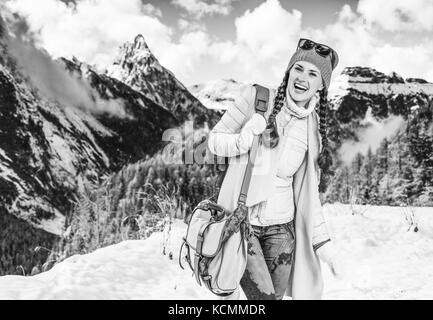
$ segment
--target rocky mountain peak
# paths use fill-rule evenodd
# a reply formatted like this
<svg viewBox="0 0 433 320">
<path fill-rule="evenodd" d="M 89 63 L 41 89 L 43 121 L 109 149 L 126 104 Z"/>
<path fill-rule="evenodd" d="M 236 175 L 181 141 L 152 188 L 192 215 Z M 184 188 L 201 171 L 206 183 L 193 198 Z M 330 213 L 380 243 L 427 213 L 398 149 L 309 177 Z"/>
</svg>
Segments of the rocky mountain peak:
<svg viewBox="0 0 433 320">
<path fill-rule="evenodd" d="M 378 83 L 386 81 L 387 77 L 385 74 L 373 68 L 369 67 L 363 67 L 357 66 L 353 67 L 347 67 L 342 70 L 341 75 L 345 75 L 354 79 L 349 79 L 349 81 L 353 80 L 360 81 L 362 78 L 363 80 L 362 82 Z"/>
<path fill-rule="evenodd" d="M 127 74 L 133 71 L 138 71 L 133 67 L 136 65 L 141 67 L 139 71 L 147 72 L 151 72 L 150 68 L 161 68 L 157 60 L 149 48 L 143 36 L 140 34 L 135 37 L 134 42 L 127 42 L 120 47 L 118 54 L 113 63 L 113 67 L 108 69 L 109 73 L 114 73 L 118 72 L 122 73 L 119 76 L 125 77 L 125 71 Z"/>
<path fill-rule="evenodd" d="M 143 36 L 140 34 L 135 37 L 134 42 L 127 42 L 119 48 L 119 52 L 113 64 L 107 70 L 107 75 L 124 83 L 143 94 L 148 98 L 173 113 L 180 122 L 191 118 L 195 118 L 199 124 L 210 119 L 210 115 L 208 111 L 186 88 L 174 75 L 171 71 L 162 66 L 155 57 L 149 48 Z"/>
<path fill-rule="evenodd" d="M 405 81 L 408 83 L 413 83 L 424 84 L 428 84 L 429 82 L 423 79 L 419 78 L 407 78 Z"/>
<path fill-rule="evenodd" d="M 388 76 L 388 82 L 391 83 L 405 83 L 404 78 L 399 75 L 395 72 L 391 72 Z"/>
<path fill-rule="evenodd" d="M 149 48 L 146 43 L 144 38 L 142 34 L 139 34 L 135 37 L 134 42 L 134 48 L 137 50 L 143 49 L 151 51 L 149 49 Z"/>
<path fill-rule="evenodd" d="M 398 84 L 396 83 L 404 84 L 405 82 L 404 78 L 395 72 L 392 72 L 388 75 L 373 68 L 369 67 L 364 67 L 357 66 L 353 67 L 347 67 L 342 70 L 341 76 L 348 77 L 348 82 L 359 82 L 376 84 L 381 83 Z"/>
</svg>

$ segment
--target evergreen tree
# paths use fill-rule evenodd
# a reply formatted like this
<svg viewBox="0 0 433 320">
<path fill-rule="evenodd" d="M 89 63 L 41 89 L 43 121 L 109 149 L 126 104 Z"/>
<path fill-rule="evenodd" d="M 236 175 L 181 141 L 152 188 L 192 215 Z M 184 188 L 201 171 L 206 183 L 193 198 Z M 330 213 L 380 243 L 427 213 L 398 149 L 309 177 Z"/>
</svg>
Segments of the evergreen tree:
<svg viewBox="0 0 433 320">
<path fill-rule="evenodd" d="M 359 177 L 359 188 L 360 194 L 359 196 L 363 204 L 371 204 L 371 198 L 377 198 L 377 195 L 372 194 L 376 189 L 375 187 L 373 190 L 373 171 L 375 167 L 376 163 L 376 159 L 372 152 L 371 147 L 369 147 L 367 153 L 366 157 L 365 157 L 360 170 Z"/>
</svg>

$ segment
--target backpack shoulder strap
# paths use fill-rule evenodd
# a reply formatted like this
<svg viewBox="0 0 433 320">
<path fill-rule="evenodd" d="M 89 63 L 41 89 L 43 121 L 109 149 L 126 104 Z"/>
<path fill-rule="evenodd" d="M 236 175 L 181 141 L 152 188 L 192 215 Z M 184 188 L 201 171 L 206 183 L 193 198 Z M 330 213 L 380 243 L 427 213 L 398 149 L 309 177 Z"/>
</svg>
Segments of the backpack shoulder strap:
<svg viewBox="0 0 433 320">
<path fill-rule="evenodd" d="M 250 150 L 249 155 L 248 161 L 245 172 L 238 201 L 238 205 L 245 205 L 248 191 L 250 183 L 255 160 L 259 144 L 259 140 L 260 136 L 254 136 L 252 147 Z M 263 116 L 268 109 L 269 99 L 269 89 L 254 83 L 254 85 L 256 88 L 255 108 L 256 112 Z"/>
<path fill-rule="evenodd" d="M 270 90 L 269 89 L 258 84 L 256 84 L 252 85 L 256 88 L 255 107 L 255 111 L 263 116 L 265 116 L 264 115 L 268 109 L 269 99 Z"/>
</svg>

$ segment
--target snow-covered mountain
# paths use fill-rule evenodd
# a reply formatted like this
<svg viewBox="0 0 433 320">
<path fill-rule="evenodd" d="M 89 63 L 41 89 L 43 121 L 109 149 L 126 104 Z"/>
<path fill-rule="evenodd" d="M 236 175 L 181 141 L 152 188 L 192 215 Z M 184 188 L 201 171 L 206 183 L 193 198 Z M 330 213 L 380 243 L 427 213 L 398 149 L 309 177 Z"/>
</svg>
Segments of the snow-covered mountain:
<svg viewBox="0 0 433 320">
<path fill-rule="evenodd" d="M 152 155 L 165 145 L 161 138 L 164 130 L 179 126 L 187 119 L 195 118 L 197 123 L 210 120 L 211 112 L 207 111 L 167 69 L 146 69 L 141 60 L 136 61 L 137 66 L 142 66 L 149 78 L 154 80 L 153 86 L 146 89 L 144 80 L 132 88 L 132 82 L 125 83 L 106 74 L 99 74 L 90 66 L 77 60 L 44 61 L 47 65 L 37 66 L 28 64 L 38 63 L 39 53 L 31 60 L 21 61 L 13 54 L 8 36 L 4 32 L 0 37 L 0 246 L 0 273 L 37 258 L 32 251 L 36 245 L 51 247 L 53 242 L 61 233 L 83 178 L 96 180 L 105 174 L 118 170 L 123 166 Z M 134 45 L 134 53 L 141 52 L 146 46 L 139 36 Z M 64 78 L 75 88 L 59 87 L 56 81 L 63 85 Z M 83 94 L 84 98 L 75 103 L 76 93 Z M 155 90 L 158 98 L 148 95 Z M 173 105 L 176 100 L 181 101 L 179 105 Z M 31 78 L 39 75 L 45 79 Z M 67 94 L 71 90 L 73 96 Z"/>
<path fill-rule="evenodd" d="M 378 119 L 383 119 L 393 115 L 401 115 L 405 118 L 410 112 L 412 107 L 416 105 L 426 104 L 429 100 L 433 98 L 433 83 L 429 83 L 422 79 L 409 78 L 405 80 L 393 71 L 390 75 L 386 75 L 372 68 L 362 67 L 348 67 L 343 70 L 341 74 L 336 77 L 331 84 L 329 92 L 332 103 L 338 119 L 341 123 L 346 123 L 365 118 L 369 107 L 373 116 Z"/>
<path fill-rule="evenodd" d="M 176 126 L 178 122 L 169 112 L 130 87 L 116 80 L 87 69 L 86 75 L 95 91 L 106 101 L 114 101 L 120 99 L 128 117 L 118 117 L 110 114 L 63 106 L 42 97 L 27 83 L 8 67 L 2 64 L 0 70 L 1 113 L 0 124 L 2 130 L 0 134 L 0 155 L 1 177 L 3 188 L 1 206 L 6 207 L 7 211 L 36 224 L 41 224 L 48 232 L 60 233 L 59 223 L 52 224 L 54 219 L 64 216 L 76 185 L 76 178 L 82 174 L 97 176 L 104 172 L 118 169 L 126 163 L 140 159 L 157 151 L 162 145 L 160 138 L 164 129 Z M 69 61 L 67 66 L 81 68 Z M 51 221 L 46 225 L 43 220 Z"/>
<path fill-rule="evenodd" d="M 181 82 L 177 79 L 173 73 L 162 66 L 151 52 L 142 35 L 137 35 L 133 42 L 127 42 L 119 48 L 119 52 L 112 66 L 108 67 L 106 73 L 110 77 L 115 78 L 142 93 L 147 97 L 168 110 L 179 120 L 183 122 L 188 119 L 193 119 L 196 124 L 202 124 L 205 122 L 212 122 L 215 117 L 215 113 L 204 107 L 200 101 L 193 96 Z"/>
</svg>

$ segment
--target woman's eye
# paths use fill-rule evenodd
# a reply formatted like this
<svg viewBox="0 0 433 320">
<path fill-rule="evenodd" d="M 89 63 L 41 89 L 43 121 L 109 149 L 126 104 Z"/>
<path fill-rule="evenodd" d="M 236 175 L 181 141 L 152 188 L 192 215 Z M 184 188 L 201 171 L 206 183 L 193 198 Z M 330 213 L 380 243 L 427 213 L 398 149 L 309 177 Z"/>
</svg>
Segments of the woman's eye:
<svg viewBox="0 0 433 320">
<path fill-rule="evenodd" d="M 317 77 L 317 74 L 315 73 L 310 73 L 310 76 L 315 77 Z"/>
<path fill-rule="evenodd" d="M 295 67 L 295 70 L 300 72 L 303 70 L 301 68 L 297 67 Z"/>
</svg>

